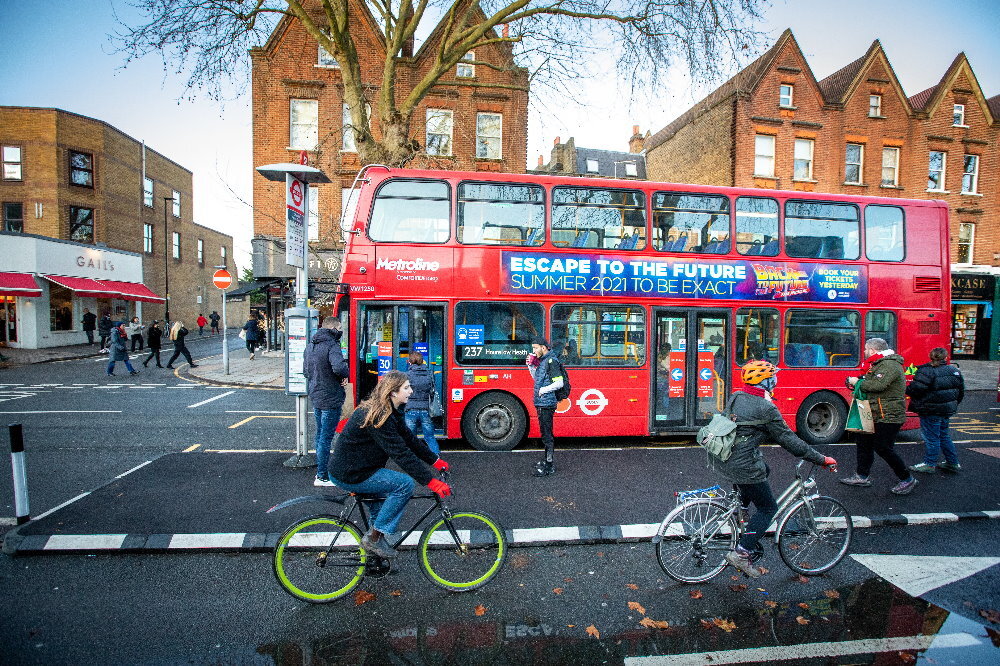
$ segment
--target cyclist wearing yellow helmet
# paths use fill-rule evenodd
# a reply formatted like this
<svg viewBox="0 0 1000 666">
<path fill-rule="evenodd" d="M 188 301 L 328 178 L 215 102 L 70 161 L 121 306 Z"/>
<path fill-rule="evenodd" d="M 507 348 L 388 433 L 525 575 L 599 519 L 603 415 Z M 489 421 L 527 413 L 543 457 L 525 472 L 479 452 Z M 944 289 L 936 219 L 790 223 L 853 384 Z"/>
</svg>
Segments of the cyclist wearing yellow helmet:
<svg viewBox="0 0 1000 666">
<path fill-rule="evenodd" d="M 755 360 L 744 365 L 742 369 L 743 389 L 734 393 L 727 403 L 726 411 L 737 423 L 737 438 L 729 458 L 724 461 L 713 455 L 709 455 L 709 462 L 716 471 L 734 484 L 745 509 L 752 503 L 757 508 L 736 548 L 726 555 L 727 562 L 751 577 L 758 577 L 762 572 L 751 563 L 751 554 L 759 548 L 760 540 L 776 514 L 778 507 L 768 481 L 769 469 L 759 448 L 764 442 L 776 442 L 792 454 L 817 464 L 833 468 L 837 461 L 819 452 L 797 436 L 788 426 L 773 402 L 773 395 L 777 382 L 777 368 L 767 361 Z"/>
</svg>

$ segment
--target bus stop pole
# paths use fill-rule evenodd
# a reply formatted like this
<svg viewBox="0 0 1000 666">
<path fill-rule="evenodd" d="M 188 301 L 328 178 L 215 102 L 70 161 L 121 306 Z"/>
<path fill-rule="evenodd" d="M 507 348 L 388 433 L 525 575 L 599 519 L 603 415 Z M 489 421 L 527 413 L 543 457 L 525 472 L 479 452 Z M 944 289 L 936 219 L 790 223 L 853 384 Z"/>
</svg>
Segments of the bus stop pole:
<svg viewBox="0 0 1000 666">
<path fill-rule="evenodd" d="M 300 461 L 304 460 L 308 453 L 307 440 L 307 423 L 308 396 L 304 394 L 296 395 L 295 421 L 296 425 L 296 455 Z M 296 306 L 304 309 L 308 308 L 308 257 L 301 267 L 296 267 Z M 303 208 L 308 211 L 308 204 L 309 188 L 306 186 L 304 195 Z M 307 337 L 312 334 L 307 325 Z M 286 354 L 289 352 L 286 345 Z"/>
<path fill-rule="evenodd" d="M 222 332 L 223 344 L 222 357 L 224 372 L 225 376 L 230 374 L 230 364 L 228 342 L 227 338 L 226 309 L 227 304 L 226 291 L 222 289 L 222 305 L 223 309 L 222 318 Z"/>
</svg>

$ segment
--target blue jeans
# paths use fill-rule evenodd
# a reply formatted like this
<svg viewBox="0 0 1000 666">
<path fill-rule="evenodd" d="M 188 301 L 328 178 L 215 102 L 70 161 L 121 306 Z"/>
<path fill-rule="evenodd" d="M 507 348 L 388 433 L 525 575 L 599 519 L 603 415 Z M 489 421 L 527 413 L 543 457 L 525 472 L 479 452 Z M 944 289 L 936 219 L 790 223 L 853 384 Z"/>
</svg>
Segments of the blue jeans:
<svg viewBox="0 0 1000 666">
<path fill-rule="evenodd" d="M 331 450 L 331 445 L 341 413 L 341 408 L 326 410 L 315 408 L 314 412 L 316 423 L 315 448 L 316 452 L 317 468 L 316 476 L 324 480 L 328 479 L 328 463 Z"/>
<path fill-rule="evenodd" d="M 925 449 L 924 463 L 933 466 L 937 464 L 939 456 L 942 452 L 947 463 L 958 464 L 957 451 L 950 434 L 949 417 L 930 415 L 921 415 L 920 420 L 921 431 L 924 439 Z"/>
<path fill-rule="evenodd" d="M 409 475 L 398 471 L 381 468 L 366 480 L 359 483 L 349 484 L 333 478 L 330 479 L 339 487 L 350 492 L 378 495 L 386 499 L 371 503 L 372 525 L 375 529 L 384 534 L 391 534 L 397 530 L 407 504 L 413 493 L 415 482 Z"/>
<path fill-rule="evenodd" d="M 111 375 L 114 371 L 116 366 L 116 361 L 112 360 L 113 361 L 109 361 L 107 368 L 107 374 Z M 129 372 L 134 372 L 134 369 L 131 365 L 129 359 L 126 358 L 124 361 L 126 367 Z"/>
<path fill-rule="evenodd" d="M 405 420 L 407 426 L 416 437 L 419 433 L 418 426 L 421 428 L 425 443 L 432 452 L 436 455 L 440 455 L 440 447 L 436 441 L 434 427 L 432 419 L 428 410 L 418 409 L 407 409 L 404 414 Z"/>
</svg>

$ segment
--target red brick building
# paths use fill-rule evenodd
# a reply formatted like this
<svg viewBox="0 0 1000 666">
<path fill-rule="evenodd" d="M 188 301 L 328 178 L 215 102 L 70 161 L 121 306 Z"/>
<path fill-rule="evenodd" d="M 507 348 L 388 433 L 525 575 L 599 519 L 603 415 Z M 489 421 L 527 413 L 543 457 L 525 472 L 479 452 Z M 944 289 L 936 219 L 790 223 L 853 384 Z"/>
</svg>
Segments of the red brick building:
<svg viewBox="0 0 1000 666">
<path fill-rule="evenodd" d="M 877 39 L 864 55 L 822 80 L 817 80 L 790 30 L 786 30 L 771 49 L 644 143 L 650 180 L 948 201 L 950 209 L 953 284 L 960 289 L 967 275 L 974 276 L 979 291 L 969 299 L 954 295 L 956 323 L 971 317 L 982 324 L 971 345 L 965 333 L 954 342 L 956 354 L 982 358 L 999 358 L 1000 326 L 988 327 L 994 303 L 1000 303 L 1000 176 L 1000 96 L 986 97 L 964 53 L 958 55 L 935 86 L 908 97 Z"/>
<path fill-rule="evenodd" d="M 334 183 L 311 188 L 310 243 L 310 277 L 330 278 L 338 275 L 343 241 L 339 227 L 345 191 L 351 187 L 360 165 L 350 129 L 349 111 L 345 106 L 341 73 L 337 64 L 316 42 L 297 19 L 285 16 L 279 23 L 264 46 L 251 51 L 252 71 L 254 165 L 297 161 L 301 150 L 308 150 L 310 165 L 321 169 Z M 432 89 L 413 116 L 411 138 L 422 148 L 409 167 L 498 172 L 523 172 L 526 166 L 528 79 L 526 70 L 514 66 L 510 46 L 500 42 L 477 50 L 471 59 L 498 64 L 497 69 L 480 64 L 462 63 Z M 284 211 L 283 185 L 254 175 L 254 277 L 291 277 L 295 273 L 283 263 Z M 351 29 L 359 54 L 365 94 L 374 111 L 380 90 L 386 47 L 380 28 L 364 3 L 350 2 L 351 13 L 358 21 Z M 439 25 L 415 54 L 411 44 L 398 59 L 397 93 L 405 96 L 431 67 L 441 30 Z M 371 128 L 376 140 L 382 136 L 376 112 Z M 321 12 L 317 4 L 313 9 L 318 17 Z"/>
</svg>

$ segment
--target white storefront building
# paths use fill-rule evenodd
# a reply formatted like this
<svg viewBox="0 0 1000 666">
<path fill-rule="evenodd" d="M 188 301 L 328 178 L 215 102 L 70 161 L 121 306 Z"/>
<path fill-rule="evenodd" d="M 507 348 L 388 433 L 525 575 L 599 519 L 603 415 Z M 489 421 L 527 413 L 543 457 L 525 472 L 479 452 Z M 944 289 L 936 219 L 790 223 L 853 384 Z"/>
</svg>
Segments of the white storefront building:
<svg viewBox="0 0 1000 666">
<path fill-rule="evenodd" d="M 163 299 L 152 292 L 143 283 L 142 259 L 139 254 L 92 245 L 27 234 L 0 232 L 0 344 L 31 349 L 87 343 L 82 322 L 85 307 L 100 318 L 107 311 L 115 323 L 127 321 L 136 315 L 142 320 L 142 302 L 163 303 Z"/>
</svg>

